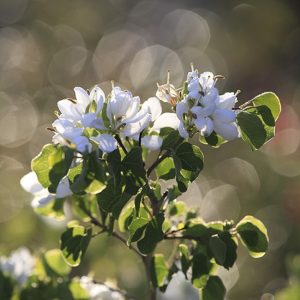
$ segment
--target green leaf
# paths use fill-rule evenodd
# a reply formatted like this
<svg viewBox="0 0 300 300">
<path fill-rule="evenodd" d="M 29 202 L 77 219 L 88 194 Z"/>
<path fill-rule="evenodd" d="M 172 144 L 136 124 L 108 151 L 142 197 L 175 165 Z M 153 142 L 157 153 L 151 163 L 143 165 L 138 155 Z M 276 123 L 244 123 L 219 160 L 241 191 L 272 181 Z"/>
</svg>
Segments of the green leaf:
<svg viewBox="0 0 300 300">
<path fill-rule="evenodd" d="M 142 236 L 147 225 L 149 221 L 148 219 L 140 217 L 138 217 L 133 220 L 133 221 L 129 226 L 130 237 L 129 238 L 129 242 L 135 242 L 139 240 Z"/>
<path fill-rule="evenodd" d="M 65 219 L 64 208 L 65 199 L 53 199 L 55 200 L 51 201 L 44 206 L 35 208 L 34 210 L 40 215 L 48 217 L 53 218 L 59 221 Z"/>
<path fill-rule="evenodd" d="M 256 106 L 266 106 L 270 110 L 275 121 L 277 120 L 280 114 L 281 110 L 281 105 L 280 101 L 278 97 L 275 93 L 271 92 L 265 92 L 255 97 L 252 101 L 252 103 Z"/>
<path fill-rule="evenodd" d="M 181 144 L 176 148 L 175 153 L 176 157 L 180 160 L 181 164 L 181 167 L 186 170 L 195 172 L 199 172 L 202 170 L 203 166 L 203 155 L 199 147 L 198 147 L 187 142 L 185 142 Z"/>
<path fill-rule="evenodd" d="M 90 216 L 97 217 L 98 209 L 97 200 L 95 196 L 90 194 L 86 194 L 82 196 L 73 195 L 72 200 L 72 207 L 73 213 L 83 221 L 87 222 L 90 221 Z"/>
<path fill-rule="evenodd" d="M 181 215 L 183 215 L 184 214 L 186 210 L 186 206 L 185 202 L 181 201 L 175 201 L 177 202 L 172 202 L 169 207 L 169 212 L 170 216 Z"/>
<path fill-rule="evenodd" d="M 223 265 L 225 261 L 226 257 L 226 253 L 227 249 L 226 244 L 220 239 L 218 235 L 214 235 L 210 237 L 209 242 L 209 246 L 216 261 L 219 265 Z"/>
<path fill-rule="evenodd" d="M 51 277 L 54 276 L 67 276 L 71 270 L 70 266 L 66 263 L 62 255 L 62 252 L 58 249 L 52 249 L 43 254 L 42 253 L 41 259 L 45 271 L 47 275 Z"/>
<path fill-rule="evenodd" d="M 148 254 L 152 252 L 155 248 L 158 242 L 164 239 L 164 234 L 162 230 L 163 223 L 164 221 L 164 217 L 163 213 L 160 213 L 152 219 L 147 225 L 144 233 L 144 237 L 140 240 L 137 243 L 138 249 L 144 254 Z"/>
<path fill-rule="evenodd" d="M 163 254 L 156 254 L 152 257 L 151 270 L 151 275 L 153 286 L 157 288 L 157 287 L 161 287 L 163 286 L 168 275 L 169 271 L 167 264 L 165 261 L 164 256 Z"/>
<path fill-rule="evenodd" d="M 218 237 L 220 240 L 225 246 L 224 258 L 222 262 L 221 257 L 216 258 L 218 257 L 215 256 L 216 262 L 220 265 L 221 265 L 227 269 L 231 268 L 235 262 L 237 258 L 237 252 L 236 254 L 237 249 L 237 245 L 236 243 L 229 232 L 225 231 L 226 232 L 222 232 L 218 233 Z M 215 247 L 214 252 L 214 254 L 217 254 L 217 251 Z"/>
<path fill-rule="evenodd" d="M 144 167 L 144 163 L 142 157 L 142 148 L 140 147 L 136 147 L 132 149 L 126 155 L 123 160 L 122 163 L 123 168 L 126 173 L 130 171 L 137 177 L 145 178 L 146 172 Z"/>
<path fill-rule="evenodd" d="M 81 286 L 80 281 L 76 279 L 73 279 L 69 285 L 69 289 L 72 294 L 74 300 L 89 300 L 90 298 L 89 292 Z"/>
<path fill-rule="evenodd" d="M 179 134 L 178 130 L 171 129 L 170 131 L 163 140 L 163 142 L 161 148 L 163 150 L 172 150 L 176 145 L 180 143 L 184 140 Z"/>
<path fill-rule="evenodd" d="M 172 158 L 168 157 L 167 157 L 155 168 L 156 176 L 161 179 L 166 180 L 172 179 L 175 178 L 175 166 Z"/>
<path fill-rule="evenodd" d="M 224 285 L 221 280 L 218 276 L 210 276 L 205 287 L 204 287 L 202 291 L 202 295 L 201 300 L 224 300 L 226 292 L 225 286 Z"/>
<path fill-rule="evenodd" d="M 7 276 L 2 273 L 2 270 L 0 270 L 0 291 L 1 299 L 6 300 L 10 300 L 12 299 L 14 286 L 12 280 Z"/>
<path fill-rule="evenodd" d="M 200 135 L 199 139 L 201 143 L 210 145 L 211 146 L 215 148 L 219 148 L 223 143 L 226 143 L 226 140 L 225 140 L 214 131 L 213 131 L 211 135 L 206 137 L 204 137 Z"/>
<path fill-rule="evenodd" d="M 119 149 L 116 149 L 115 151 L 108 153 L 107 158 L 107 160 L 109 168 L 109 172 L 113 177 L 115 181 L 115 185 L 116 185 L 120 184 L 121 180 L 121 172 L 122 168 L 121 161 L 121 155 Z"/>
<path fill-rule="evenodd" d="M 193 219 L 189 220 L 185 227 L 187 228 L 183 231 L 183 235 L 186 236 L 190 236 L 198 238 L 202 238 L 207 236 L 208 230 L 208 229 L 205 222 L 202 219 L 198 218 L 197 219 Z"/>
<path fill-rule="evenodd" d="M 178 247 L 179 249 L 181 261 L 181 269 L 184 274 L 187 272 L 191 264 L 190 260 L 190 256 L 188 246 L 184 244 L 180 244 Z"/>
<path fill-rule="evenodd" d="M 119 217 L 118 222 L 119 230 L 122 232 L 124 232 L 128 230 L 128 228 L 132 221 L 134 212 L 134 208 L 130 202 L 126 207 L 124 207 Z"/>
<path fill-rule="evenodd" d="M 209 279 L 209 275 L 212 265 L 212 264 L 209 259 L 205 254 L 201 252 L 198 252 L 193 255 L 192 262 L 192 283 L 195 287 L 199 288 L 203 288 L 206 284 L 208 279 Z"/>
<path fill-rule="evenodd" d="M 82 226 L 73 223 L 69 225 L 70 227 L 62 235 L 60 241 L 62 253 L 65 259 L 68 264 L 74 267 L 79 265 L 88 247 L 91 237 L 92 233 L 91 229 L 86 229 Z"/>
<path fill-rule="evenodd" d="M 237 116 L 237 123 L 240 128 L 243 140 L 250 145 L 253 150 L 259 149 L 265 142 L 267 137 L 267 134 L 262 121 L 255 113 L 245 112 L 247 111 L 241 111 Z"/>
<path fill-rule="evenodd" d="M 60 181 L 67 173 L 72 162 L 73 158 L 73 151 L 66 147 L 59 146 L 51 144 L 48 144 L 43 147 L 41 152 L 33 159 L 31 165 L 32 169 L 36 174 L 40 183 L 43 187 L 48 188 L 50 192 L 55 193 L 58 185 Z"/>
<path fill-rule="evenodd" d="M 261 257 L 264 255 L 268 248 L 268 237 L 267 230 L 262 222 L 252 216 L 246 216 L 237 224 L 236 229 L 242 242 L 244 246 L 248 249 L 251 256 L 256 258 Z"/>
</svg>

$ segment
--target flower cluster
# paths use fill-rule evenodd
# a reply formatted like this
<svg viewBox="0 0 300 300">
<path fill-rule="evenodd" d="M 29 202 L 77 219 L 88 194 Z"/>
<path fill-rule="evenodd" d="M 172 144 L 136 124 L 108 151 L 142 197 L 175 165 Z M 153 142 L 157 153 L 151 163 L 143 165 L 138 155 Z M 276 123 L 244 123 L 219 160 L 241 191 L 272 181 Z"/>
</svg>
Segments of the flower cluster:
<svg viewBox="0 0 300 300">
<path fill-rule="evenodd" d="M 178 130 L 183 138 L 187 138 L 194 133 L 195 129 L 203 136 L 210 136 L 214 131 L 224 139 L 229 141 L 237 138 L 239 134 L 236 123 L 236 115 L 233 108 L 237 100 L 235 93 L 226 93 L 220 96 L 218 90 L 215 86 L 218 77 L 216 77 L 210 72 L 205 72 L 200 75 L 196 69 L 195 71 L 189 72 L 187 76 L 186 87 L 187 90 L 183 100 L 176 105 L 176 113 L 180 122 Z"/>
<path fill-rule="evenodd" d="M 109 287 L 108 285 L 99 283 L 95 283 L 92 279 L 92 278 L 85 276 L 84 276 L 80 278 L 80 283 L 81 287 L 88 291 L 90 298 L 90 300 L 125 300 L 124 296 L 120 293 L 120 291 Z"/>
<path fill-rule="evenodd" d="M 11 278 L 15 280 L 18 285 L 23 286 L 27 281 L 30 275 L 31 275 L 35 265 L 35 260 L 30 253 L 28 249 L 24 248 L 20 248 L 15 251 L 11 253 L 12 254 L 8 257 L 0 257 L 0 271 L 1 271 L 5 274 L 9 275 Z"/>
<path fill-rule="evenodd" d="M 133 96 L 131 92 L 114 86 L 107 98 L 102 89 L 96 86 L 89 92 L 79 87 L 74 88 L 76 99 L 67 98 L 58 102 L 58 106 L 60 113 L 52 125 L 55 132 L 52 142 L 75 146 L 79 153 L 90 153 L 97 146 L 103 152 L 112 152 L 118 147 L 118 138 L 125 139 L 141 140 L 141 144 L 150 150 L 159 150 L 162 140 L 159 135 L 161 128 L 168 127 L 177 129 L 183 138 L 189 138 L 197 131 L 203 136 L 208 136 L 215 132 L 226 140 L 232 140 L 238 137 L 239 133 L 235 122 L 236 114 L 232 109 L 237 100 L 235 93 L 227 93 L 220 95 L 215 85 L 217 78 L 210 72 L 199 74 L 196 69 L 188 73 L 184 89 L 180 91 L 168 82 L 163 85 L 158 85 L 157 97 L 151 97 L 142 104 L 138 96 Z M 176 113 L 162 113 L 162 108 L 158 99 L 175 107 Z"/>
</svg>

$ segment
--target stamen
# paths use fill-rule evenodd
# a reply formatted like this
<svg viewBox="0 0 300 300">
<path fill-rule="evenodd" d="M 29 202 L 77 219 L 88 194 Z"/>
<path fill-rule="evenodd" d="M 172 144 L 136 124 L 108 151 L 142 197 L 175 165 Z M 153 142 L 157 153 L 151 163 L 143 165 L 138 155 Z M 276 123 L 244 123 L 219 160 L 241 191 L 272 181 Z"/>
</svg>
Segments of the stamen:
<svg viewBox="0 0 300 300">
<path fill-rule="evenodd" d="M 191 61 L 190 65 L 192 73 L 193 71 L 194 73 L 194 65 Z"/>
</svg>

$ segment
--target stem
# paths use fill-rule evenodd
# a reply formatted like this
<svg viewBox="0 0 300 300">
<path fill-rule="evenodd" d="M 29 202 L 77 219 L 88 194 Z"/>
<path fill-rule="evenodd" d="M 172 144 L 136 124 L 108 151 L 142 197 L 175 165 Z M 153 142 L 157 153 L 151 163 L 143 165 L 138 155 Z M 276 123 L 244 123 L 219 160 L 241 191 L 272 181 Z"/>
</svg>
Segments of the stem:
<svg viewBox="0 0 300 300">
<path fill-rule="evenodd" d="M 152 172 L 159 164 L 161 162 L 170 155 L 170 151 L 167 151 L 161 156 L 148 168 L 147 172 L 147 176 L 149 176 Z"/>
<path fill-rule="evenodd" d="M 111 234 L 111 235 L 119 240 L 124 244 L 130 249 L 132 250 L 138 255 L 143 258 L 144 256 L 138 249 L 133 246 L 128 247 L 127 240 L 116 232 L 113 231 Z M 108 227 L 98 221 L 97 219 L 90 215 L 88 216 L 91 218 L 91 222 L 95 225 L 103 229 L 103 232 L 108 232 Z"/>
<path fill-rule="evenodd" d="M 123 150 L 125 153 L 126 155 L 128 152 L 123 143 L 122 142 L 122 141 L 119 135 L 117 134 L 116 133 L 115 137 L 119 145 Z"/>
</svg>

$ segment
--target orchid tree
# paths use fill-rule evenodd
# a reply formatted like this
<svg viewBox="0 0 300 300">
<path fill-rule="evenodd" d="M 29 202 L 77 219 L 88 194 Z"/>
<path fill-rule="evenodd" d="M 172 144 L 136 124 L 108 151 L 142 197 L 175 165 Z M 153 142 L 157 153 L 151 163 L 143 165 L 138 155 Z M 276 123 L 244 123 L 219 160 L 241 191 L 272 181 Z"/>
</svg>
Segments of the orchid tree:
<svg viewBox="0 0 300 300">
<path fill-rule="evenodd" d="M 279 98 L 272 92 L 263 93 L 240 105 L 237 100 L 238 92 L 219 93 L 217 83 L 222 77 L 209 72 L 200 73 L 192 67 L 181 87 L 175 87 L 170 81 L 169 74 L 166 84 L 158 85 L 156 95 L 143 102 L 129 91 L 113 85 L 112 90 L 106 94 L 98 85 L 89 90 L 78 87 L 74 89 L 75 97 L 58 101 L 57 118 L 50 129 L 53 133 L 52 143 L 45 145 L 42 150 L 32 161 L 32 171 L 21 179 L 21 184 L 25 190 L 33 194 L 32 207 L 41 215 L 60 219 L 64 218 L 64 205 L 72 206 L 74 216 L 61 236 L 60 247 L 63 258 L 73 268 L 82 262 L 91 240 L 102 234 L 107 234 L 123 243 L 140 258 L 144 265 L 148 286 L 147 297 L 152 300 L 157 298 L 158 290 L 165 292 L 174 276 L 182 277 L 197 289 L 198 297 L 203 300 L 224 299 L 226 291 L 221 279 L 216 275 L 218 267 L 231 268 L 237 259 L 237 249 L 239 242 L 249 250 L 249 254 L 256 258 L 263 256 L 268 249 L 268 237 L 266 229 L 262 222 L 252 216 L 246 216 L 237 223 L 231 220 L 204 221 L 196 208 L 189 208 L 177 198 L 188 190 L 190 184 L 198 177 L 204 166 L 204 157 L 200 147 L 204 144 L 216 148 L 238 138 L 254 150 L 259 149 L 275 135 L 275 123 L 279 116 L 281 108 Z M 172 257 L 166 257 L 156 250 L 158 245 L 166 240 L 174 243 L 176 254 Z M 162 112 L 161 101 L 169 108 L 168 112 Z"/>
</svg>

